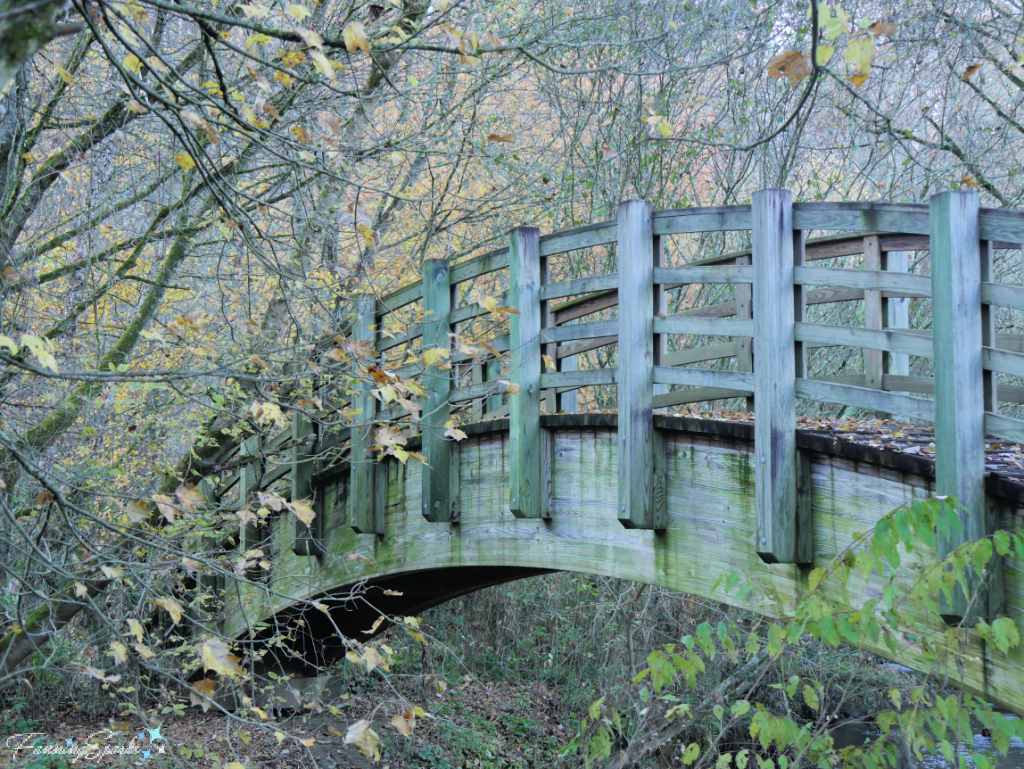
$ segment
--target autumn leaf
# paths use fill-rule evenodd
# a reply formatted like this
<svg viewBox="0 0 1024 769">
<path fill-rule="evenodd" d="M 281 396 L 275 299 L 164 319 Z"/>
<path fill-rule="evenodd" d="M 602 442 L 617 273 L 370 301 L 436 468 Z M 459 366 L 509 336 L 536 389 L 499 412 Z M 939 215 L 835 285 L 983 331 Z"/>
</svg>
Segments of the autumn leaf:
<svg viewBox="0 0 1024 769">
<path fill-rule="evenodd" d="M 486 139 L 491 142 L 506 143 L 513 143 L 513 136 L 511 133 L 502 135 L 500 134 L 492 133 L 487 135 Z"/>
<path fill-rule="evenodd" d="M 450 355 L 450 351 L 444 348 L 428 348 L 422 352 L 422 357 L 424 365 L 428 367 L 433 366 L 438 366 L 442 361 L 446 361 Z"/>
<path fill-rule="evenodd" d="M 830 45 L 819 45 L 816 50 L 816 62 L 819 67 L 826 66 L 828 62 L 834 54 L 835 47 Z"/>
<path fill-rule="evenodd" d="M 366 54 L 370 54 L 371 50 L 369 42 L 367 38 L 363 24 L 359 22 L 351 22 L 345 28 L 343 32 L 343 37 L 347 50 L 351 53 L 358 49 L 363 50 Z"/>
<path fill-rule="evenodd" d="M 170 615 L 173 623 L 178 624 L 181 619 L 183 610 L 179 603 L 172 598 L 167 597 L 161 598 L 151 598 L 150 600 L 155 604 L 166 610 Z"/>
<path fill-rule="evenodd" d="M 154 658 L 155 654 L 150 647 L 142 643 L 136 643 L 132 645 L 142 659 L 146 660 Z"/>
<path fill-rule="evenodd" d="M 185 153 L 178 153 L 174 155 L 174 161 L 185 171 L 189 171 L 195 168 L 195 162 L 191 156 Z"/>
<path fill-rule="evenodd" d="M 790 85 L 795 86 L 805 77 L 810 74 L 810 66 L 805 56 L 797 51 L 788 50 L 770 60 L 767 66 L 768 75 L 772 79 L 778 79 L 784 76 L 788 79 Z"/>
<path fill-rule="evenodd" d="M 75 584 L 75 593 L 77 597 L 86 597 L 88 594 L 88 588 L 84 584 L 77 582 Z"/>
<path fill-rule="evenodd" d="M 392 717 L 391 723 L 404 737 L 411 737 L 415 726 L 415 715 L 410 711 L 406 711 L 406 715 L 396 715 Z"/>
<path fill-rule="evenodd" d="M 55 68 L 59 76 L 64 82 L 66 84 L 70 84 L 73 82 L 73 78 L 69 72 L 62 66 L 56 63 Z"/>
<path fill-rule="evenodd" d="M 127 650 L 124 644 L 118 641 L 114 641 L 110 643 L 110 648 L 113 654 L 115 665 L 121 664 L 127 661 Z"/>
<path fill-rule="evenodd" d="M 867 27 L 867 31 L 872 35 L 876 37 L 880 37 L 885 36 L 890 37 L 896 34 L 897 30 L 895 26 L 889 23 L 883 22 L 875 22 Z"/>
<path fill-rule="evenodd" d="M 978 64 L 973 64 L 967 67 L 961 76 L 961 80 L 964 81 L 968 80 L 970 78 L 982 68 L 983 63 L 976 63 Z"/>
<path fill-rule="evenodd" d="M 106 565 L 100 567 L 102 572 L 107 578 L 112 580 L 117 578 L 123 575 L 123 572 L 118 568 Z"/>
<path fill-rule="evenodd" d="M 142 624 L 136 619 L 129 619 L 128 621 L 129 629 L 133 636 L 141 643 L 144 639 L 144 630 Z"/>
<path fill-rule="evenodd" d="M 204 505 L 206 500 L 198 490 L 197 486 L 193 484 L 183 484 L 176 489 L 175 494 L 182 508 L 189 512 L 194 512 L 199 508 Z"/>
<path fill-rule="evenodd" d="M 311 526 L 316 514 L 311 505 L 311 500 L 296 500 L 288 504 L 289 509 L 299 520 L 307 526 Z"/>
<path fill-rule="evenodd" d="M 311 11 L 307 8 L 301 5 L 295 4 L 288 4 L 285 9 L 285 14 L 294 19 L 297 23 L 301 23 L 305 18 L 311 15 Z"/>
<path fill-rule="evenodd" d="M 151 498 L 157 505 L 158 509 L 167 521 L 169 523 L 173 523 L 178 511 L 174 504 L 174 500 L 169 496 L 164 494 L 157 494 Z"/>
<path fill-rule="evenodd" d="M 446 429 L 444 433 L 444 437 L 450 437 L 458 442 L 468 437 L 467 434 L 457 427 L 454 420 L 449 419 L 445 424 Z"/>
<path fill-rule="evenodd" d="M 322 37 L 316 31 L 304 28 L 298 27 L 293 30 L 310 48 L 317 49 L 322 49 L 323 45 Z"/>
<path fill-rule="evenodd" d="M 141 72 L 142 63 L 138 57 L 134 55 L 129 55 L 122 62 L 124 68 L 137 75 Z"/>
<path fill-rule="evenodd" d="M 615 159 L 619 156 L 619 153 L 610 147 L 606 145 L 602 147 L 602 160 L 606 161 L 611 161 Z"/>
<path fill-rule="evenodd" d="M 108 675 L 102 670 L 92 667 L 84 666 L 84 672 L 88 675 L 101 681 L 109 683 L 116 683 L 120 681 L 121 675 Z"/>
<path fill-rule="evenodd" d="M 873 40 L 870 37 L 862 36 L 853 39 L 847 45 L 845 53 L 845 58 L 847 62 L 854 64 L 857 70 L 855 75 L 866 78 L 870 71 L 876 48 Z"/>
<path fill-rule="evenodd" d="M 231 654 L 227 643 L 222 639 L 214 637 L 207 637 L 200 648 L 200 657 L 205 669 L 232 678 L 240 676 L 242 671 L 238 664 L 239 658 Z"/>
<path fill-rule="evenodd" d="M 969 187 L 973 187 L 978 186 L 978 182 L 970 175 L 966 175 L 959 179 L 959 183 L 965 186 Z"/>
<path fill-rule="evenodd" d="M 310 50 L 310 57 L 313 61 L 319 71 L 332 82 L 337 82 L 337 74 L 331 62 L 321 50 Z"/>
<path fill-rule="evenodd" d="M 371 727 L 371 722 L 364 719 L 349 726 L 345 736 L 345 744 L 355 745 L 366 757 L 374 761 L 379 760 L 380 755 L 379 747 L 381 743 L 379 736 Z"/>
<path fill-rule="evenodd" d="M 557 370 L 557 365 L 555 360 L 552 356 L 546 355 L 542 355 L 543 362 L 546 369 L 552 371 Z"/>
<path fill-rule="evenodd" d="M 202 708 L 204 713 L 209 711 L 214 697 L 215 689 L 215 684 L 213 680 L 209 679 L 203 679 L 194 683 L 190 692 L 190 701 L 193 706 L 198 706 Z"/>
</svg>

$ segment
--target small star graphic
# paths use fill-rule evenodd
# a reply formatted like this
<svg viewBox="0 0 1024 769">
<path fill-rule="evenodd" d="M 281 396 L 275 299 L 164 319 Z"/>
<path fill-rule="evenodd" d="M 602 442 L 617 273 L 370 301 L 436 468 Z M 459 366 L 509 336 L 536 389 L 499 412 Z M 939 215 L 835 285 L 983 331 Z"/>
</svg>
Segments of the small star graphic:
<svg viewBox="0 0 1024 769">
<path fill-rule="evenodd" d="M 149 759 L 151 756 L 151 752 L 147 750 L 146 751 L 142 751 L 142 755 L 145 759 Z"/>
<path fill-rule="evenodd" d="M 69 738 L 67 739 L 66 740 L 66 745 L 69 747 L 73 745 L 73 740 Z"/>
<path fill-rule="evenodd" d="M 147 729 L 150 736 L 150 740 L 151 742 L 158 739 L 165 739 L 160 733 L 160 728 L 158 727 L 154 729 Z"/>
<path fill-rule="evenodd" d="M 139 733 L 137 737 L 140 741 L 141 740 L 145 739 L 145 733 Z"/>
<path fill-rule="evenodd" d="M 158 747 L 158 752 L 162 754 L 166 753 L 165 752 L 165 749 L 163 745 L 159 746 Z"/>
</svg>

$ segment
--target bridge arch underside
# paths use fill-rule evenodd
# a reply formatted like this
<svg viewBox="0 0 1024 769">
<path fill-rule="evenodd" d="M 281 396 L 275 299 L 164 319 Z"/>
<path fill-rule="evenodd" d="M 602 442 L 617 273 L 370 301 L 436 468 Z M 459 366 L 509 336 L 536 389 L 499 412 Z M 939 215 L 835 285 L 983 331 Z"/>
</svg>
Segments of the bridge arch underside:
<svg viewBox="0 0 1024 769">
<path fill-rule="evenodd" d="M 248 624 L 273 619 L 295 628 L 296 602 L 315 598 L 330 606 L 330 622 L 322 612 L 305 608 L 297 649 L 311 661 L 322 661 L 340 647 L 335 628 L 362 641 L 378 613 L 412 614 L 483 587 L 551 571 L 573 571 L 643 582 L 735 605 L 734 597 L 712 589 L 722 575 L 737 570 L 758 583 L 765 594 L 789 606 L 805 587 L 810 568 L 825 565 L 892 509 L 934 493 L 934 466 L 929 458 L 839 440 L 809 431 L 798 431 L 798 445 L 809 461 L 814 553 L 814 565 L 764 564 L 755 551 L 753 428 L 746 423 L 655 415 L 655 428 L 665 452 L 666 531 L 625 529 L 617 518 L 618 446 L 615 414 L 543 415 L 550 519 L 518 519 L 508 511 L 508 420 L 495 420 L 469 425 L 457 453 L 459 523 L 428 523 L 421 515 L 421 465 L 387 460 L 381 466 L 377 488 L 382 491 L 385 535 L 356 534 L 348 524 L 347 468 L 317 478 L 325 553 L 318 558 L 292 555 L 293 521 L 283 517 L 271 520 L 271 573 L 266 588 L 246 587 L 227 613 L 225 632 L 240 637 Z M 1018 648 L 1009 658 L 991 655 L 975 640 L 977 659 L 965 669 L 962 686 L 1001 706 L 1024 713 L 1024 650 Z M 997 511 L 1002 529 L 1019 528 L 1024 522 L 1024 484 L 990 474 L 986 483 L 989 503 Z M 1024 633 L 1024 568 L 1010 556 L 1005 561 L 1006 612 Z M 896 661 L 919 670 L 930 671 L 917 645 L 904 639 Z M 856 601 L 880 596 L 885 579 L 873 574 L 867 585 L 852 581 L 850 593 Z M 920 571 L 922 547 L 902 556 L 906 573 Z M 366 603 L 346 600 L 356 588 L 370 588 Z M 892 658 L 884 644 L 867 650 Z"/>
</svg>

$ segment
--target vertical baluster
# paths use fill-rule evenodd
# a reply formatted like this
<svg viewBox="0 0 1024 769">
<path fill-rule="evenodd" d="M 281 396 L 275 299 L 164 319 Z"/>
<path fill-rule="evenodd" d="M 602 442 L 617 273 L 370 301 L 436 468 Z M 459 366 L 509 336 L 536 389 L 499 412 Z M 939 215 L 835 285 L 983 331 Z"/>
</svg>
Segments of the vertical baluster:
<svg viewBox="0 0 1024 769">
<path fill-rule="evenodd" d="M 523 518 L 539 518 L 549 515 L 545 502 L 546 482 L 540 422 L 541 328 L 541 309 L 539 295 L 541 268 L 539 253 L 539 231 L 535 228 L 521 227 L 510 231 L 510 304 L 520 313 L 510 317 L 510 379 L 518 388 L 518 392 L 510 396 L 510 510 L 515 516 Z"/>
<path fill-rule="evenodd" d="M 653 389 L 654 343 L 653 318 L 655 307 L 653 272 L 655 261 L 652 206 L 649 201 L 631 200 L 619 204 L 618 221 L 618 277 L 619 281 L 618 358 L 619 520 L 625 527 L 647 529 L 664 528 L 664 522 L 656 512 L 654 431 L 653 424 Z"/>
<path fill-rule="evenodd" d="M 367 380 L 359 385 L 359 393 L 353 398 L 352 410 L 358 413 L 351 429 L 350 452 L 349 517 L 351 528 L 358 533 L 383 533 L 383 520 L 378 527 L 374 502 L 376 485 L 375 478 L 377 462 L 369 448 L 375 443 L 374 422 L 376 411 L 376 399 L 371 395 L 372 386 Z M 363 295 L 355 298 L 356 316 L 352 333 L 354 341 L 375 344 L 377 319 L 376 298 Z"/>
<path fill-rule="evenodd" d="M 259 436 L 252 436 L 240 444 L 239 456 L 252 459 L 239 469 L 238 491 L 239 495 L 239 509 L 251 508 L 254 495 L 259 491 L 264 469 Z M 269 520 L 262 520 L 257 517 L 245 524 L 242 530 L 242 554 L 252 550 L 259 550 L 263 553 L 252 558 L 254 564 L 246 570 L 246 577 L 253 581 L 262 579 L 267 576 L 266 570 L 258 562 L 262 560 L 269 560 Z"/>
<path fill-rule="evenodd" d="M 881 290 L 864 290 L 864 301 L 865 329 L 880 330 L 884 327 L 885 314 Z M 882 350 L 863 349 L 863 362 L 865 374 L 865 386 L 869 388 L 883 389 L 884 355 Z M 864 270 L 878 271 L 882 269 L 882 255 L 879 236 L 871 236 L 863 238 Z M 878 417 L 888 416 L 879 412 Z"/>
<path fill-rule="evenodd" d="M 791 193 L 783 190 L 763 190 L 754 194 L 752 209 L 753 312 L 754 320 L 755 463 L 756 471 L 757 553 L 767 563 L 794 563 L 811 549 L 799 540 L 812 534 L 799 526 L 797 496 L 798 472 L 795 426 L 796 345 L 794 328 L 796 297 L 793 276 L 795 257 Z"/>
<path fill-rule="evenodd" d="M 888 310 L 887 319 L 888 327 L 894 329 L 910 329 L 909 316 L 910 299 L 904 298 L 888 298 Z M 891 272 L 909 273 L 909 251 L 893 251 L 884 254 L 884 261 L 885 269 Z M 885 373 L 896 376 L 910 376 L 909 355 L 905 353 L 888 353 L 888 364 Z"/>
<path fill-rule="evenodd" d="M 740 283 L 735 286 L 734 291 L 737 312 L 735 316 L 739 319 L 752 319 L 752 285 L 748 283 Z M 740 372 L 753 372 L 754 368 L 753 351 L 753 339 L 746 337 L 740 337 L 737 342 L 738 347 L 736 361 L 736 370 Z M 744 399 L 744 406 L 747 412 L 754 412 L 754 396 L 749 396 Z M 736 259 L 736 265 L 751 265 L 751 256 L 741 256 Z"/>
<path fill-rule="evenodd" d="M 559 410 L 565 413 L 576 413 L 579 409 L 579 390 L 573 389 L 558 394 L 558 406 Z M 567 372 L 578 370 L 578 355 L 567 355 L 558 359 L 558 370 Z"/>
<path fill-rule="evenodd" d="M 450 420 L 451 369 L 444 367 L 448 358 L 442 356 L 435 365 L 425 368 L 424 386 L 428 393 L 421 420 L 424 454 L 427 462 L 422 469 L 422 514 L 429 522 L 448 522 L 455 520 L 451 492 L 451 476 L 454 442 L 445 438 L 446 423 Z M 449 279 L 449 264 L 447 260 L 431 259 L 423 262 L 423 297 L 424 317 L 423 349 L 451 350 L 449 318 L 452 305 L 452 290 Z"/>
<path fill-rule="evenodd" d="M 292 439 L 295 444 L 292 449 L 291 496 L 293 503 L 298 500 L 307 501 L 314 512 L 315 516 L 309 525 L 296 517 L 292 552 L 300 556 L 322 556 L 323 509 L 322 500 L 318 498 L 313 482 L 314 473 L 316 428 L 312 421 L 296 410 L 292 416 Z"/>
<path fill-rule="evenodd" d="M 653 284 L 653 311 L 655 316 L 664 316 L 667 312 L 667 303 L 666 292 L 662 284 Z M 653 366 L 662 366 L 667 347 L 667 336 L 660 334 L 655 334 L 653 342 Z M 653 242 L 653 262 L 655 267 L 665 267 L 664 242 L 664 237 L 655 234 Z M 669 392 L 671 386 L 657 382 L 653 387 L 653 396 L 661 395 Z"/>
<path fill-rule="evenodd" d="M 936 466 L 936 493 L 955 496 L 962 506 L 962 534 L 952 530 L 947 537 L 940 532 L 938 540 L 939 555 L 945 556 L 965 542 L 975 541 L 991 534 L 995 526 L 995 514 L 988 506 L 984 488 L 984 439 L 983 422 L 987 396 L 981 346 L 987 328 L 981 302 L 981 284 L 988 248 L 980 247 L 978 194 L 954 190 L 931 197 L 930 218 L 932 272 Z M 974 602 L 960 591 L 954 591 L 952 602 L 942 598 L 940 609 L 950 622 L 999 612 L 1002 601 L 1002 587 L 998 563 L 992 563 L 988 570 L 989 578 L 984 585 L 969 566 L 964 575 L 971 593 L 981 592 Z"/>
<path fill-rule="evenodd" d="M 494 382 L 501 378 L 502 374 L 501 358 L 491 358 L 484 363 L 484 381 Z M 484 415 L 502 408 L 503 404 L 503 395 L 499 393 L 488 397 L 485 401 L 484 410 Z M 494 387 L 498 388 L 496 382 Z"/>
<path fill-rule="evenodd" d="M 216 493 L 217 483 L 209 477 L 205 477 L 198 483 L 198 490 L 206 502 L 208 507 L 216 510 L 219 506 L 220 500 Z M 220 575 L 213 573 L 204 564 L 198 578 L 199 585 L 215 593 L 223 589 L 223 579 Z M 201 537 L 201 547 L 204 557 L 208 560 L 213 560 L 213 555 L 221 551 L 221 537 L 215 533 Z"/>
</svg>

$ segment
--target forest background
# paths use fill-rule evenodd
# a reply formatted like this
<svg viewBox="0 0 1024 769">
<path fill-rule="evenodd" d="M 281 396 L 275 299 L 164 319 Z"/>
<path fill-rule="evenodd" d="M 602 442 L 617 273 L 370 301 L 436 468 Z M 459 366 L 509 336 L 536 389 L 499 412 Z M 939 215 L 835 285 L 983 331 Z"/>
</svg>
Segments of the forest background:
<svg viewBox="0 0 1024 769">
<path fill-rule="evenodd" d="M 785 187 L 799 200 L 886 200 L 917 203 L 946 188 L 976 188 L 984 205 L 1021 208 L 1024 142 L 1024 8 L 1012 0 L 909 0 L 897 3 L 539 1 L 533 4 L 396 0 L 310 3 L 8 0 L 0 6 L 0 611 L 0 684 L 6 702 L 30 716 L 56 697 L 99 717 L 129 713 L 145 722 L 209 700 L 188 683 L 184 655 L 202 654 L 228 670 L 238 661 L 211 628 L 216 603 L 181 606 L 197 571 L 212 567 L 229 579 L 246 580 L 259 555 L 224 564 L 196 560 L 197 542 L 239 514 L 204 512 L 196 486 L 247 435 L 281 429 L 296 412 L 334 426 L 352 414 L 323 415 L 325 390 L 350 394 L 371 377 L 368 352 L 344 335 L 357 294 L 384 295 L 418 275 L 424 258 L 466 259 L 503 244 L 507 229 L 526 223 L 550 231 L 612 218 L 620 200 L 646 197 L 656 209 L 745 203 L 757 188 Z M 434 644 L 395 640 L 396 654 L 444 697 L 447 674 L 532 682 L 555 700 L 550 750 L 563 749 L 577 729 L 569 721 L 605 689 L 627 688 L 651 651 L 720 610 L 641 586 L 563 575 L 484 592 L 428 619 Z M 379 750 L 365 734 L 378 709 L 398 708 L 411 732 L 414 698 L 392 684 L 373 692 L 357 733 L 331 726 L 371 759 Z M 253 724 L 274 744 L 301 739 L 257 711 L 229 719 L 234 735 Z M 480 359 L 506 319 L 499 310 L 462 342 Z M 845 675 L 876 675 L 871 660 L 834 653 Z M 183 761 L 228 766 L 235 741 L 221 758 L 192 747 Z M 481 285 L 462 301 L 492 302 L 503 286 Z M 593 274 L 601 266 L 584 259 L 569 262 L 567 278 Z M 422 750 L 444 750 L 443 727 L 433 724 Z M 686 259 L 712 254 L 721 243 L 696 241 Z M 173 644 L 182 612 L 197 632 Z M 1004 265 L 1000 280 L 1020 279 L 1020 263 Z M 154 622 L 168 629 L 158 643 L 148 636 Z M 527 705 L 525 735 L 539 730 Z M 582 679 L 576 692 L 551 693 Z M 401 398 L 416 413 L 412 389 Z M 465 748 L 477 760 L 490 749 Z"/>
</svg>

